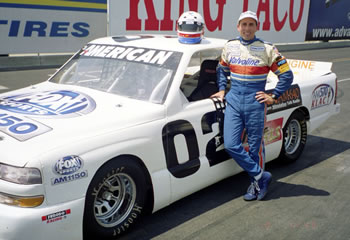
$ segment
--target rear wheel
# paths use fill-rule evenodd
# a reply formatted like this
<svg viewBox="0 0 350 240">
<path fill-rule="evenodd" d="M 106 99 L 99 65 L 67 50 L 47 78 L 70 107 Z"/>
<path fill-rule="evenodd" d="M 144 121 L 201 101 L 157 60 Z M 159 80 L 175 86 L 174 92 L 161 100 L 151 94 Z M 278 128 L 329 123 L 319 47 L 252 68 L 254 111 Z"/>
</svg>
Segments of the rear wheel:
<svg viewBox="0 0 350 240">
<path fill-rule="evenodd" d="M 307 137 L 307 127 L 305 115 L 301 111 L 296 111 L 291 115 L 283 129 L 283 136 L 284 140 L 281 152 L 278 158 L 280 162 L 284 163 L 288 163 L 296 161 L 300 156 L 303 150 L 306 143 Z"/>
<path fill-rule="evenodd" d="M 99 239 L 112 238 L 122 234 L 131 228 L 140 217 L 144 210 L 146 200 L 147 186 L 144 172 L 138 164 L 128 159 L 124 158 L 109 162 L 101 167 L 96 174 L 89 186 L 86 197 L 84 215 L 84 239 L 88 239 L 92 236 L 96 236 Z"/>
</svg>

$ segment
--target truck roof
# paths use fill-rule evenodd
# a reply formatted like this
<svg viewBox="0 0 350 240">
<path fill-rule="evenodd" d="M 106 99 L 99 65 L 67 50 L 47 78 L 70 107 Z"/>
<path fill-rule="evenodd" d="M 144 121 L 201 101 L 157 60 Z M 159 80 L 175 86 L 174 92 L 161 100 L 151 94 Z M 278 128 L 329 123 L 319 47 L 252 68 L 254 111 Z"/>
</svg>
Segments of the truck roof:
<svg viewBox="0 0 350 240">
<path fill-rule="evenodd" d="M 151 34 L 145 35 L 142 34 L 138 35 L 134 35 L 112 36 L 106 37 L 93 40 L 88 44 L 118 45 L 125 46 L 129 46 L 142 47 L 167 50 L 180 52 L 193 51 L 197 51 L 203 49 L 217 47 L 223 47 L 227 40 L 214 38 L 206 38 L 205 36 L 199 44 L 184 44 L 179 42 L 176 35 L 163 35 Z"/>
</svg>

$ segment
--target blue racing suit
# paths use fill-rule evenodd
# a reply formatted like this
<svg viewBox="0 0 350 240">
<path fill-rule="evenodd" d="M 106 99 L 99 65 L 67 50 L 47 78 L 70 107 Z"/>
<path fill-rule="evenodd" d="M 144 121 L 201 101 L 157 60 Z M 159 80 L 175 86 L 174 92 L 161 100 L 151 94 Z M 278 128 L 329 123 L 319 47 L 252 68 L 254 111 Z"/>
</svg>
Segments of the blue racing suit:
<svg viewBox="0 0 350 240">
<path fill-rule="evenodd" d="M 293 80 L 293 74 L 288 65 L 287 61 L 278 51 L 276 47 L 255 37 L 253 40 L 245 41 L 241 37 L 229 41 L 225 44 L 217 70 L 217 78 L 219 90 L 225 90 L 228 76 L 230 76 L 231 86 L 225 97 L 227 104 L 225 112 L 224 125 L 224 141 L 225 149 L 236 162 L 249 174 L 251 178 L 257 177 L 262 174 L 265 162 L 265 152 L 263 138 L 264 127 L 266 116 L 266 104 L 258 102 L 255 98 L 257 91 L 265 91 L 267 76 L 270 70 L 278 76 L 279 80 L 273 92 L 277 98 L 285 92 L 290 86 Z M 242 144 L 242 133 L 245 128 L 248 138 L 249 151 L 247 152 Z"/>
</svg>

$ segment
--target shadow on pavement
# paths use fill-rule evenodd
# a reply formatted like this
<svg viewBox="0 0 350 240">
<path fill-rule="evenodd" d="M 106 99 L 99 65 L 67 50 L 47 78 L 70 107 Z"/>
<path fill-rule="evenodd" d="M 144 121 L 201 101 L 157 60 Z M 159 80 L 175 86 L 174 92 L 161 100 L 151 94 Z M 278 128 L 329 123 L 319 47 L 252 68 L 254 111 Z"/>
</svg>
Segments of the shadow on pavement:
<svg viewBox="0 0 350 240">
<path fill-rule="evenodd" d="M 150 239 L 170 230 L 185 222 L 232 200 L 243 196 L 249 184 L 247 174 L 243 172 L 234 176 L 230 177 L 176 202 L 165 208 L 149 216 L 145 216 L 132 231 L 125 235 L 121 239 Z M 272 194 L 266 196 L 266 200 L 308 195 L 313 196 L 330 196 L 329 192 L 304 185 L 285 183 L 278 180 L 299 172 L 304 169 L 311 167 L 347 150 L 350 149 L 350 143 L 326 138 L 309 135 L 307 143 L 302 156 L 294 163 L 286 165 L 282 165 L 274 160 L 266 165 L 266 169 L 272 172 L 273 178 L 271 185 Z"/>
</svg>

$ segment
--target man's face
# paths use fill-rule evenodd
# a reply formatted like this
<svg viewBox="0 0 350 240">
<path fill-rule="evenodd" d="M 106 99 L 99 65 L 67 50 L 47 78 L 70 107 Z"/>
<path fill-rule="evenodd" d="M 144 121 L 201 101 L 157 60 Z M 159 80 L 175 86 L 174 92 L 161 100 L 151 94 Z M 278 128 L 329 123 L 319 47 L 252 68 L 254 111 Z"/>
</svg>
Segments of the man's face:
<svg viewBox="0 0 350 240">
<path fill-rule="evenodd" d="M 237 26 L 237 30 L 239 31 L 241 37 L 245 40 L 252 40 L 254 37 L 257 30 L 257 24 L 255 20 L 251 18 L 244 18 L 246 19 L 242 19 Z"/>
</svg>

